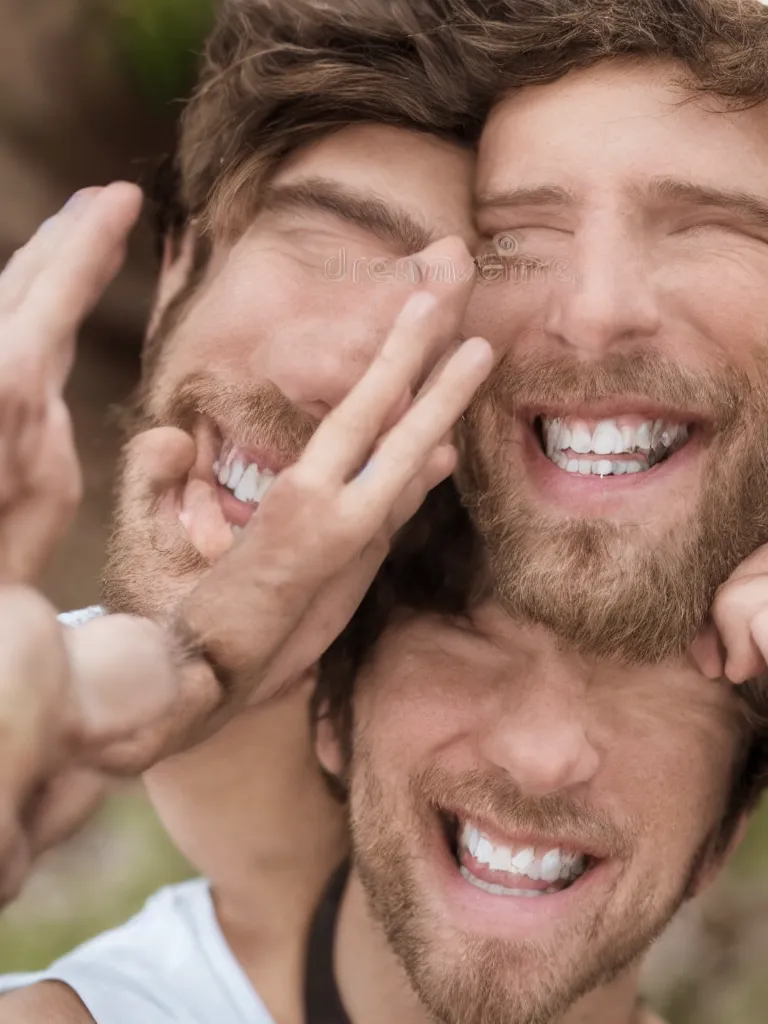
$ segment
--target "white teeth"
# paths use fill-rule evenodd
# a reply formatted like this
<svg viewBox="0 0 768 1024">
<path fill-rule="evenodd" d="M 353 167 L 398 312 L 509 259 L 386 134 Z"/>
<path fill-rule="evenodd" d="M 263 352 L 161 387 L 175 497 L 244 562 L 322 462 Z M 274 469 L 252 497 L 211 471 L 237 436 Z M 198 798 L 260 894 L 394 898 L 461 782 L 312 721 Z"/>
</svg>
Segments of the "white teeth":
<svg viewBox="0 0 768 1024">
<path fill-rule="evenodd" d="M 518 889 L 505 887 L 500 885 L 486 882 L 477 878 L 466 868 L 463 865 L 460 869 L 462 876 L 473 886 L 494 895 L 528 898 L 535 898 L 550 895 L 559 891 L 554 888 L 549 888 L 545 890 Z"/>
<path fill-rule="evenodd" d="M 509 851 L 503 847 L 492 847 L 490 858 L 488 863 L 491 870 L 504 871 L 508 871 L 510 862 Z"/>
<path fill-rule="evenodd" d="M 545 881 L 552 882 L 557 881 L 560 876 L 563 865 L 560 849 L 554 849 L 546 853 L 541 860 L 541 879 Z"/>
<path fill-rule="evenodd" d="M 480 839 L 480 835 L 477 829 L 471 829 L 470 837 L 469 842 L 469 848 L 471 855 L 475 856 L 477 851 Z"/>
<path fill-rule="evenodd" d="M 511 862 L 513 869 L 521 874 L 525 874 L 535 858 L 535 854 L 533 848 L 529 848 L 523 850 L 512 858 Z"/>
<path fill-rule="evenodd" d="M 234 491 L 240 483 L 246 471 L 245 463 L 239 459 L 235 459 L 230 469 L 229 478 L 227 485 L 230 490 Z"/>
<path fill-rule="evenodd" d="M 576 425 L 572 431 L 571 448 L 576 454 L 589 454 L 592 450 L 592 435 L 587 427 L 580 425 Z"/>
<path fill-rule="evenodd" d="M 610 475 L 624 475 L 643 471 L 648 468 L 636 460 L 623 461 L 595 460 L 569 460 L 560 452 L 555 454 L 552 461 L 567 472 L 573 474 L 586 475 L 594 475 L 602 477 Z"/>
<path fill-rule="evenodd" d="M 480 864 L 487 866 L 492 871 L 502 873 L 512 876 L 519 875 L 535 881 L 556 882 L 560 880 L 568 882 L 577 879 L 586 869 L 586 857 L 581 854 L 564 852 L 558 848 L 553 848 L 537 858 L 534 847 L 512 848 L 506 845 L 492 843 L 487 836 L 466 822 L 459 835 L 459 853 L 466 851 Z"/>
<path fill-rule="evenodd" d="M 257 465 L 252 464 L 247 469 L 235 488 L 234 492 L 237 499 L 242 502 L 255 502 L 257 498 L 259 483 L 259 471 Z"/>
<path fill-rule="evenodd" d="M 634 446 L 641 450 L 649 450 L 651 446 L 651 433 L 652 425 L 648 423 L 643 423 L 636 429 L 635 434 Z"/>
<path fill-rule="evenodd" d="M 597 425 L 593 435 L 591 449 L 595 454 L 602 455 L 606 455 L 622 451 L 622 438 L 621 433 L 616 425 L 614 421 L 605 421 Z"/>
<path fill-rule="evenodd" d="M 485 836 L 481 836 L 478 842 L 477 849 L 474 855 L 478 862 L 490 865 L 490 862 L 493 851 L 492 845 Z"/>
<path fill-rule="evenodd" d="M 585 421 L 566 422 L 561 419 L 550 419 L 543 417 L 541 421 L 546 454 L 558 467 L 572 474 L 606 476 L 622 475 L 648 471 L 672 449 L 680 448 L 688 439 L 688 427 L 678 424 L 668 424 L 661 420 L 641 422 L 635 426 L 624 425 L 620 427 L 614 419 L 600 421 L 593 430 Z M 646 454 L 647 460 L 625 457 L 639 451 Z M 584 459 L 585 455 L 604 456 L 600 459 Z M 605 456 L 615 456 L 611 460 Z"/>
</svg>

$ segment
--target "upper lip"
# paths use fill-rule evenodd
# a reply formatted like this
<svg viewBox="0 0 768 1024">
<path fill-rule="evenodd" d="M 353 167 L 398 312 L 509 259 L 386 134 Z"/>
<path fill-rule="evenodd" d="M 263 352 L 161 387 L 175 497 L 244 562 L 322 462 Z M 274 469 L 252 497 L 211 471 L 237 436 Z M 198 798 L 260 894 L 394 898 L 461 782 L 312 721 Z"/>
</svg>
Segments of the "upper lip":
<svg viewBox="0 0 768 1024">
<path fill-rule="evenodd" d="M 249 463 L 254 463 L 263 471 L 271 471 L 276 475 L 297 462 L 301 453 L 288 453 L 271 446 L 268 442 L 260 444 L 253 440 L 245 442 L 237 438 L 235 434 L 227 432 L 224 428 L 218 427 L 222 441 L 220 452 L 220 457 L 227 450 L 238 449 Z"/>
<path fill-rule="evenodd" d="M 630 398 L 614 398 L 591 403 L 550 402 L 534 406 L 528 405 L 521 409 L 521 414 L 532 423 L 540 417 L 563 419 L 601 420 L 614 419 L 624 415 L 638 415 L 649 421 L 660 420 L 670 424 L 692 425 L 703 421 L 703 417 L 691 411 L 674 409 L 639 397 Z"/>
</svg>

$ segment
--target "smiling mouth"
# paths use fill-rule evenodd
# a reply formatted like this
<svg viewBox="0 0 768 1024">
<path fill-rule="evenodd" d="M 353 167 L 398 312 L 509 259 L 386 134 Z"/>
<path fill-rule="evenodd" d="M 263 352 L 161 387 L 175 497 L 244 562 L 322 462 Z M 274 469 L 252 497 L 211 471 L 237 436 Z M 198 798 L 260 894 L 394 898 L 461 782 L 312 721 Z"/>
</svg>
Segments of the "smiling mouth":
<svg viewBox="0 0 768 1024">
<path fill-rule="evenodd" d="M 277 473 L 259 464 L 246 450 L 235 445 L 231 442 L 225 442 L 218 460 L 213 464 L 213 472 L 220 486 L 229 491 L 236 499 L 244 504 L 256 506 L 263 501 L 277 478 Z"/>
<path fill-rule="evenodd" d="M 467 883 L 494 896 L 526 898 L 538 898 L 556 895 L 568 889 L 585 876 L 599 863 L 598 859 L 583 851 L 554 844 L 510 841 L 503 843 L 489 837 L 480 824 L 451 815 L 444 819 L 446 835 L 459 871 Z"/>
<path fill-rule="evenodd" d="M 639 415 L 632 414 L 597 420 L 539 415 L 533 421 L 533 428 L 543 453 L 557 467 L 568 474 L 603 478 L 644 473 L 669 460 L 689 443 L 695 429 L 692 424 L 662 419 L 646 419 Z"/>
</svg>

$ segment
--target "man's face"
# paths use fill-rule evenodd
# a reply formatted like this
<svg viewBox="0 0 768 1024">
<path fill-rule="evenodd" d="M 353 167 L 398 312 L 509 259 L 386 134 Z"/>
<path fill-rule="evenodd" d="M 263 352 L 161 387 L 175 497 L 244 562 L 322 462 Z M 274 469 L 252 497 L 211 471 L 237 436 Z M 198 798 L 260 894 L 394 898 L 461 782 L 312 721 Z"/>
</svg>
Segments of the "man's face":
<svg viewBox="0 0 768 1024">
<path fill-rule="evenodd" d="M 356 690 L 354 752 L 350 773 L 350 811 L 358 872 L 372 908 L 428 1010 L 447 1024 L 500 1023 L 549 1024 L 588 992 L 613 980 L 640 956 L 717 860 L 716 846 L 744 729 L 734 689 L 705 681 L 685 663 L 627 669 L 586 662 L 560 650 L 546 630 L 516 627 L 496 606 L 488 605 L 465 627 L 424 617 L 390 629 L 383 639 L 374 664 L 362 674 Z"/>
<path fill-rule="evenodd" d="M 366 125 L 346 128 L 299 152 L 273 178 L 261 211 L 244 235 L 232 246 L 218 245 L 200 287 L 178 323 L 161 329 L 160 357 L 151 377 L 145 409 L 153 423 L 179 426 L 194 434 L 198 455 L 192 474 L 179 491 L 165 496 L 152 520 L 136 496 L 141 484 L 141 467 L 126 475 L 121 490 L 119 516 L 106 580 L 110 607 L 154 613 L 188 588 L 212 556 L 220 552 L 221 530 L 245 526 L 278 472 L 296 459 L 321 418 L 341 400 L 365 370 L 410 292 L 419 287 L 411 256 L 445 235 L 459 235 L 471 246 L 474 241 L 471 212 L 474 155 L 435 138 L 385 126 Z"/>
<path fill-rule="evenodd" d="M 683 73 L 677 65 L 612 62 L 502 100 L 489 119 L 479 154 L 479 231 L 510 263 L 475 292 L 466 330 L 489 337 L 502 357 L 493 389 L 478 400 L 470 418 L 465 489 L 494 554 L 500 597 L 511 612 L 545 624 L 583 652 L 647 662 L 681 651 L 700 627 L 716 588 L 742 559 L 768 538 L 765 504 L 768 472 L 768 110 L 723 113 L 705 99 L 692 99 L 671 81 Z"/>
</svg>

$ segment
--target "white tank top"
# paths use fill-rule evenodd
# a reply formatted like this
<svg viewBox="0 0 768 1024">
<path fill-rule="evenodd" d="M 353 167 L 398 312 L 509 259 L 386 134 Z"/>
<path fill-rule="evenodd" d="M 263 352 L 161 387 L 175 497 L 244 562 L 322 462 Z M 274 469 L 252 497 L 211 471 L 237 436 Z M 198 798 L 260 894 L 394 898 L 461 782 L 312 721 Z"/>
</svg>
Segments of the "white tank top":
<svg viewBox="0 0 768 1024">
<path fill-rule="evenodd" d="M 48 971 L 38 973 L 0 976 L 0 993 L 42 981 L 60 981 L 74 990 L 98 1024 L 275 1024 L 228 946 L 217 921 L 208 883 L 201 879 L 163 889 L 148 900 L 143 910 L 125 925 L 93 939 L 55 963 Z"/>
</svg>

